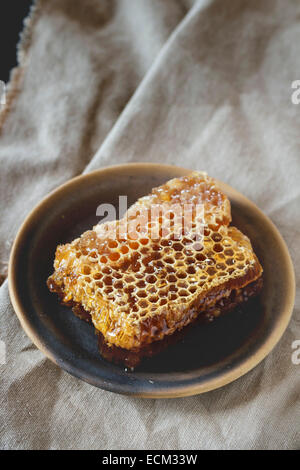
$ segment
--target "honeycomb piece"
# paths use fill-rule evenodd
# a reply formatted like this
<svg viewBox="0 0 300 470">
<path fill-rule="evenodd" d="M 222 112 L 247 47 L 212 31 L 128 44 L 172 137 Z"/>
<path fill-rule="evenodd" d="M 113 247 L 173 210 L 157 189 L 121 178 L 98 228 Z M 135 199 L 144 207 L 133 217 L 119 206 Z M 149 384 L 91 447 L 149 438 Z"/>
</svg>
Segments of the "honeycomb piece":
<svg viewBox="0 0 300 470">
<path fill-rule="evenodd" d="M 260 278 L 263 269 L 252 249 L 249 239 L 236 228 L 229 225 L 231 219 L 230 202 L 217 186 L 216 182 L 204 173 L 193 172 L 188 176 L 171 180 L 165 184 L 152 190 L 151 194 L 140 199 L 132 206 L 121 220 L 98 225 L 69 244 L 58 246 L 54 264 L 55 271 L 48 279 L 48 289 L 58 293 L 65 304 L 75 306 L 90 314 L 95 327 L 102 335 L 107 346 L 114 346 L 127 350 L 138 351 L 151 343 L 162 339 L 187 325 L 198 317 L 201 313 L 209 311 L 213 317 L 221 313 L 213 307 L 230 297 L 233 290 L 237 291 Z M 182 215 L 174 207 L 188 208 L 189 220 L 188 230 L 182 226 Z M 167 205 L 167 216 L 151 210 L 157 205 Z M 198 206 L 204 210 L 199 215 Z"/>
</svg>

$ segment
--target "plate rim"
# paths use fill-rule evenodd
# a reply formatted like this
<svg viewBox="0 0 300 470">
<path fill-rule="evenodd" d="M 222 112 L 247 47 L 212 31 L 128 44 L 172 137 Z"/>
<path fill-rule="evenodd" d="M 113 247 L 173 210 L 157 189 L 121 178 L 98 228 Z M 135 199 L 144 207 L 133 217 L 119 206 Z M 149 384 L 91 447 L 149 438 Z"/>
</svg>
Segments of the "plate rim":
<svg viewBox="0 0 300 470">
<path fill-rule="evenodd" d="M 288 278 L 287 284 L 288 288 L 286 305 L 280 316 L 280 320 L 263 343 L 254 354 L 247 358 L 240 364 L 236 365 L 230 370 L 210 379 L 203 383 L 169 387 L 156 389 L 154 386 L 152 391 L 134 392 L 125 392 L 121 390 L 122 386 L 115 387 L 105 384 L 98 385 L 89 377 L 80 375 L 69 362 L 64 360 L 61 365 L 55 356 L 42 342 L 39 336 L 31 326 L 26 314 L 26 310 L 23 306 L 14 281 L 16 277 L 18 254 L 20 250 L 24 234 L 39 213 L 54 197 L 82 181 L 87 180 L 100 174 L 119 172 L 132 168 L 139 170 L 152 169 L 177 172 L 183 175 L 195 170 L 175 165 L 141 162 L 131 162 L 127 163 L 107 166 L 74 177 L 55 188 L 40 201 L 28 214 L 18 230 L 11 250 L 8 268 L 8 285 L 10 298 L 15 312 L 23 329 L 31 340 L 43 354 L 65 371 L 78 378 L 90 384 L 112 392 L 146 398 L 172 398 L 196 395 L 220 388 L 236 380 L 257 366 L 273 349 L 277 344 L 287 328 L 292 315 L 295 299 L 295 277 L 294 268 L 288 248 L 280 232 L 272 221 L 256 204 L 230 185 L 214 178 L 225 192 L 236 196 L 261 216 L 274 234 L 286 260 L 286 267 Z"/>
</svg>

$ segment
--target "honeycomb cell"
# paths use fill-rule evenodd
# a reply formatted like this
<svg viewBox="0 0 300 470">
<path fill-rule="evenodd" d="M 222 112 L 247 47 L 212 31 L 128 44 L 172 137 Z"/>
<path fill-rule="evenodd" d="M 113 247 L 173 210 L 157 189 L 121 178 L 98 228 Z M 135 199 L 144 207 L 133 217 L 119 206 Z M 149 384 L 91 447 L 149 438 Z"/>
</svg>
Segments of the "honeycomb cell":
<svg viewBox="0 0 300 470">
<path fill-rule="evenodd" d="M 154 268 L 152 265 L 149 265 L 145 267 L 145 272 L 146 274 L 150 274 L 154 273 L 155 269 Z"/>
<path fill-rule="evenodd" d="M 197 291 L 197 287 L 195 286 L 190 286 L 189 289 L 188 289 L 191 294 L 195 293 Z"/>
<path fill-rule="evenodd" d="M 109 255 L 109 259 L 112 261 L 116 261 L 120 258 L 120 254 L 118 252 L 114 252 Z"/>
<path fill-rule="evenodd" d="M 120 280 L 116 280 L 113 285 L 115 289 L 123 289 L 124 285 L 124 283 Z"/>
<path fill-rule="evenodd" d="M 155 283 L 157 279 L 156 280 L 156 276 L 152 275 L 148 275 L 147 277 L 146 275 L 146 279 L 145 282 L 149 284 L 150 282 L 150 284 L 154 284 Z"/>
<path fill-rule="evenodd" d="M 93 274 L 93 279 L 96 280 L 100 280 L 103 276 L 104 275 L 100 272 L 97 272 Z"/>
<path fill-rule="evenodd" d="M 172 245 L 173 250 L 178 251 L 182 251 L 183 249 L 183 244 L 179 243 L 181 242 L 177 242 Z"/>
<path fill-rule="evenodd" d="M 167 265 L 165 268 L 166 272 L 170 274 L 175 273 L 176 271 L 175 267 L 171 265 Z M 179 266 L 179 261 L 178 264 Z"/>
<path fill-rule="evenodd" d="M 183 251 L 184 255 L 188 257 L 190 257 L 194 255 L 194 254 L 193 250 L 189 249 L 186 249 L 186 247 Z"/>
<path fill-rule="evenodd" d="M 210 268 L 207 268 L 206 272 L 211 276 L 215 275 L 217 271 L 216 270 L 216 269 L 212 267 L 208 267 Z"/>
<path fill-rule="evenodd" d="M 104 291 L 106 294 L 111 294 L 113 292 L 113 288 L 111 287 L 107 287 L 109 288 L 105 288 Z"/>
<path fill-rule="evenodd" d="M 136 282 L 136 286 L 140 288 L 145 288 L 147 284 L 146 281 L 142 280 L 138 280 L 140 281 Z"/>
<path fill-rule="evenodd" d="M 203 244 L 198 242 L 197 242 L 193 244 L 193 249 L 196 251 L 202 251 L 203 249 Z"/>
<path fill-rule="evenodd" d="M 226 265 L 223 263 L 217 263 L 216 265 L 216 269 L 219 270 L 224 270 L 226 269 Z"/>
<path fill-rule="evenodd" d="M 187 276 L 187 272 L 183 271 L 178 271 L 177 276 L 174 276 L 175 279 L 177 277 L 179 279 L 185 279 Z"/>
<path fill-rule="evenodd" d="M 196 273 L 196 269 L 192 266 L 188 266 L 187 269 L 187 274 L 191 275 Z"/>
<path fill-rule="evenodd" d="M 199 262 L 205 261 L 206 257 L 205 255 L 201 253 L 202 254 L 196 254 L 196 257 L 195 257 L 197 261 L 201 261 Z"/>
<path fill-rule="evenodd" d="M 220 233 L 216 232 L 214 233 L 213 233 L 211 237 L 214 242 L 220 242 L 222 239 L 222 235 Z"/>
<path fill-rule="evenodd" d="M 90 266 L 86 265 L 84 265 L 82 270 L 82 274 L 87 275 L 89 275 L 91 273 L 91 269 Z"/>
<path fill-rule="evenodd" d="M 188 288 L 188 283 L 185 281 L 178 281 L 177 286 L 180 288 Z"/>
<path fill-rule="evenodd" d="M 167 297 L 168 293 L 168 291 L 166 290 L 160 290 L 158 294 L 160 298 L 161 297 Z"/>
<path fill-rule="evenodd" d="M 225 265 L 232 266 L 234 263 L 235 265 L 235 260 L 232 258 L 227 258 L 229 259 L 226 259 L 225 263 L 227 264 Z"/>
<path fill-rule="evenodd" d="M 113 284 L 113 280 L 111 276 L 106 275 L 103 279 L 103 283 L 108 286 L 112 285 Z"/>
<path fill-rule="evenodd" d="M 143 298 L 147 297 L 147 292 L 143 290 L 140 290 L 137 292 L 137 296 L 141 298 Z"/>
<path fill-rule="evenodd" d="M 216 243 L 213 247 L 213 251 L 217 253 L 219 253 L 223 251 L 223 248 L 221 244 L 220 243 Z"/>
<path fill-rule="evenodd" d="M 132 250 L 137 250 L 139 247 L 139 243 L 137 242 L 130 242 L 129 245 Z"/>
<path fill-rule="evenodd" d="M 118 280 L 122 279 L 123 275 L 123 273 L 121 272 L 119 272 L 115 270 L 113 270 L 112 273 L 113 278 L 117 280 Z"/>
<path fill-rule="evenodd" d="M 182 297 L 186 297 L 189 296 L 189 292 L 188 291 L 184 289 L 181 289 L 178 291 L 178 295 Z"/>
<path fill-rule="evenodd" d="M 141 300 L 138 304 L 141 308 L 145 308 L 144 309 L 148 307 L 148 301 L 146 300 Z"/>
<path fill-rule="evenodd" d="M 178 289 L 177 285 L 173 284 L 170 284 L 169 287 L 169 291 L 172 292 L 177 292 L 178 290 Z"/>
<path fill-rule="evenodd" d="M 169 256 L 168 256 L 164 258 L 164 262 L 169 264 L 173 264 L 175 261 L 173 257 Z"/>
<path fill-rule="evenodd" d="M 129 248 L 125 245 L 121 246 L 120 250 L 123 255 L 128 253 L 129 252 Z"/>
<path fill-rule="evenodd" d="M 135 272 L 139 272 L 140 268 L 141 268 L 141 264 L 138 262 L 136 262 L 132 264 L 132 270 Z"/>
<path fill-rule="evenodd" d="M 109 266 L 105 266 L 104 268 L 103 266 L 102 272 L 108 275 L 110 275 L 113 271 Z"/>
<path fill-rule="evenodd" d="M 178 297 L 176 293 L 171 292 L 169 295 L 169 300 L 171 301 L 175 301 Z"/>
</svg>

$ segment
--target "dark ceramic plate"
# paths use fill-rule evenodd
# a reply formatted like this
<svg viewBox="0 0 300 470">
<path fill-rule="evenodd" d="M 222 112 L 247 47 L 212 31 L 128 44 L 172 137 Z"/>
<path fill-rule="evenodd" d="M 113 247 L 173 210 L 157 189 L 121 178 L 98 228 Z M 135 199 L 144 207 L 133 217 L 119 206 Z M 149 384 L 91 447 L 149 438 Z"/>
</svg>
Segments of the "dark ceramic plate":
<svg viewBox="0 0 300 470">
<path fill-rule="evenodd" d="M 97 223 L 96 208 L 102 203 L 112 203 L 117 207 L 118 195 L 127 195 L 130 204 L 156 186 L 174 177 L 189 173 L 189 170 L 171 166 L 152 164 L 132 164 L 105 168 L 71 180 L 47 196 L 28 216 L 17 235 L 11 255 L 9 271 L 9 284 L 11 299 L 22 326 L 38 348 L 60 367 L 79 378 L 106 390 L 145 397 L 175 397 L 197 394 L 220 387 L 236 379 L 254 367 L 269 353 L 279 340 L 288 325 L 294 303 L 295 285 L 293 269 L 286 245 L 272 222 L 251 202 L 229 186 L 219 183 L 231 200 L 233 223 L 249 236 L 264 269 L 264 285 L 260 300 L 250 303 L 245 310 L 238 309 L 210 324 L 193 326 L 179 343 L 171 346 L 157 356 L 146 360 L 133 372 L 126 372 L 123 368 L 107 362 L 99 355 L 94 328 L 74 316 L 72 311 L 60 305 L 56 296 L 50 293 L 46 286 L 46 279 L 52 271 L 55 249 L 58 244 L 70 241 Z"/>
</svg>

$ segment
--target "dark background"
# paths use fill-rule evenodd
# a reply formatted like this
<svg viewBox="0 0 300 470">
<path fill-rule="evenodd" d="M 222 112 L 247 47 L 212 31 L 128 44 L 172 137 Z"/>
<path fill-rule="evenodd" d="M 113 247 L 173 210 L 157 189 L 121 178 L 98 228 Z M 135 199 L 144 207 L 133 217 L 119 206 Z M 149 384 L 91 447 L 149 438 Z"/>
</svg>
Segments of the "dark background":
<svg viewBox="0 0 300 470">
<path fill-rule="evenodd" d="M 32 0 L 7 0 L 5 1 L 1 1 L 0 24 L 0 58 L 1 56 L 0 65 L 0 80 L 8 83 L 11 69 L 17 65 L 17 45 L 20 39 L 20 34 L 23 29 L 23 22 L 29 12 L 30 7 L 33 2 Z"/>
</svg>

